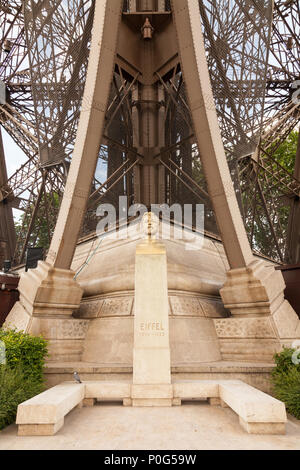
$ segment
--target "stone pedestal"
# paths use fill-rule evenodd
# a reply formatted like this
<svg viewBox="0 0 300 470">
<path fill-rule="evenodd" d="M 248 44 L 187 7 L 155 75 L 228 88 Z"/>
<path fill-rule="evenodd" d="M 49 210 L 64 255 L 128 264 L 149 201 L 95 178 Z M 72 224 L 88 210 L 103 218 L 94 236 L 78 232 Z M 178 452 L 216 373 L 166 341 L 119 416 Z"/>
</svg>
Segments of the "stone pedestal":
<svg viewBox="0 0 300 470">
<path fill-rule="evenodd" d="M 275 270 L 273 266 L 262 260 L 255 260 L 245 268 L 233 269 L 227 272 L 227 278 L 223 287 L 220 291 L 221 296 L 225 306 L 231 311 L 232 315 L 241 317 L 262 314 L 269 314 L 277 309 L 284 299 L 283 294 L 285 287 L 283 276 L 279 272 Z"/>
<path fill-rule="evenodd" d="M 74 279 L 74 273 L 70 270 L 54 268 L 46 262 L 39 261 L 37 269 L 31 269 L 27 272 L 22 274 L 19 283 L 20 301 L 22 305 L 30 315 L 71 316 L 74 310 L 78 309 L 81 299 L 83 291 Z"/>
<path fill-rule="evenodd" d="M 59 269 L 51 267 L 48 263 L 39 261 L 37 268 L 22 274 L 19 283 L 20 300 L 16 303 L 8 316 L 4 325 L 5 328 L 12 328 L 36 335 L 43 335 L 45 339 L 49 340 L 49 353 L 53 361 L 59 360 L 63 361 L 80 360 L 85 336 L 88 325 L 88 321 L 80 319 L 75 319 L 72 315 L 79 307 L 83 291 L 74 279 L 74 273 L 70 270 Z"/>
<path fill-rule="evenodd" d="M 228 270 L 226 282 L 220 292 L 225 307 L 231 311 L 232 317 L 227 319 L 215 320 L 216 329 L 220 342 L 222 356 L 224 360 L 257 361 L 271 362 L 275 353 L 281 350 L 282 346 L 290 346 L 292 342 L 300 337 L 300 320 L 290 305 L 284 298 L 285 284 L 281 273 L 265 262 L 256 260 L 246 268 Z"/>
<path fill-rule="evenodd" d="M 173 397 L 171 381 L 168 306 L 167 266 L 165 246 L 155 241 L 147 240 L 137 246 L 136 255 L 135 280 L 135 308 L 134 331 L 133 370 L 132 402 L 133 406 L 171 406 Z"/>
</svg>

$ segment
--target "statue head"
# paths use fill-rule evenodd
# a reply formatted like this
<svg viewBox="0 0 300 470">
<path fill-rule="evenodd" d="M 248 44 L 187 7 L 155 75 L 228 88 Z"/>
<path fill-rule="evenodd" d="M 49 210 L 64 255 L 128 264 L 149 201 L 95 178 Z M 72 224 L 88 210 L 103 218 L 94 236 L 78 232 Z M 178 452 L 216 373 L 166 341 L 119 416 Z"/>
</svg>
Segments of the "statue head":
<svg viewBox="0 0 300 470">
<path fill-rule="evenodd" d="M 144 235 L 145 235 L 147 239 L 154 238 L 157 232 L 158 232 L 159 224 L 159 220 L 157 216 L 152 212 L 147 212 L 143 215 L 141 223 L 141 230 Z"/>
</svg>

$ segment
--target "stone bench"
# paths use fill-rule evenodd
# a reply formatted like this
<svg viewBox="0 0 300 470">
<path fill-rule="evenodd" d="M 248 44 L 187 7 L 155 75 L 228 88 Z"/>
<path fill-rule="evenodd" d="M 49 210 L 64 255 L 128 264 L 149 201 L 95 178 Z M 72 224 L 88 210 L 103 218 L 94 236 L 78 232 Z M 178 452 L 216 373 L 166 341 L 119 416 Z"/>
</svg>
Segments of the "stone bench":
<svg viewBox="0 0 300 470">
<path fill-rule="evenodd" d="M 249 433 L 260 434 L 285 434 L 285 427 L 287 419 L 285 406 L 284 403 L 241 381 L 221 381 L 219 385 L 220 398 L 232 409 L 238 414 L 241 426 Z"/>
<path fill-rule="evenodd" d="M 82 403 L 85 397 L 85 384 L 62 383 L 22 403 L 18 406 L 16 422 L 18 425 L 18 434 L 22 436 L 29 435 L 53 435 L 64 425 L 64 417 L 74 408 Z"/>
<path fill-rule="evenodd" d="M 131 398 L 131 384 L 124 382 L 104 382 L 97 381 L 93 382 L 85 382 L 85 398 L 83 402 L 84 406 L 93 406 L 96 401 L 119 401 L 123 402 L 123 406 L 131 406 L 132 403 Z"/>
<path fill-rule="evenodd" d="M 219 398 L 219 380 L 207 380 L 191 381 L 183 380 L 181 381 L 177 381 L 173 383 L 173 397 L 180 400 L 185 401 L 196 399 L 202 399 Z"/>
<path fill-rule="evenodd" d="M 211 405 L 229 406 L 239 416 L 240 424 L 248 433 L 261 434 L 284 434 L 287 418 L 284 404 L 278 400 L 258 390 L 239 380 L 201 380 L 197 381 L 177 381 L 170 385 L 170 401 L 175 405 L 180 405 L 182 401 L 208 399 Z M 122 401 L 124 406 L 132 406 L 132 399 L 136 398 L 136 390 L 130 383 L 122 382 L 99 382 L 87 382 L 80 384 L 67 382 L 54 387 L 19 405 L 16 420 L 19 435 L 53 435 L 64 425 L 64 416 L 77 406 L 93 406 L 96 401 Z M 157 388 L 159 393 L 159 386 L 153 386 Z"/>
<path fill-rule="evenodd" d="M 211 405 L 220 405 L 224 407 L 230 407 L 239 417 L 240 424 L 248 433 L 259 434 L 285 434 L 285 427 L 287 419 L 285 407 L 284 403 L 249 385 L 239 380 L 202 380 L 200 381 L 178 381 L 173 384 L 173 390 L 174 400 L 178 401 L 196 399 L 208 399 Z"/>
</svg>

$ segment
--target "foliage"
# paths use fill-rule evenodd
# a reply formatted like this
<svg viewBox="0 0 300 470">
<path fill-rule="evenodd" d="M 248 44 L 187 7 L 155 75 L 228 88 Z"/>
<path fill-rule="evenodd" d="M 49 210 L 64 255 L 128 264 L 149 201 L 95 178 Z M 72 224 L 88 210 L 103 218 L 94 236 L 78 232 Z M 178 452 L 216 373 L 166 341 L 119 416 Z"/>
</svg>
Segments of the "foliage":
<svg viewBox="0 0 300 470">
<path fill-rule="evenodd" d="M 291 348 L 285 348 L 279 353 L 277 353 L 274 357 L 277 368 L 272 372 L 276 375 L 278 371 L 280 373 L 283 372 L 288 372 L 289 368 L 292 367 L 297 367 L 292 361 L 292 356 L 295 351 L 295 349 Z"/>
<path fill-rule="evenodd" d="M 288 258 L 286 251 L 286 241 L 289 219 L 291 204 L 291 199 L 286 196 L 286 192 L 285 183 L 277 181 L 277 184 L 273 184 L 271 174 L 277 175 L 278 171 L 278 164 L 282 166 L 287 172 L 293 175 L 298 142 L 298 131 L 294 130 L 287 137 L 280 145 L 278 140 L 274 142 L 272 146 L 268 148 L 268 153 L 272 156 L 272 160 L 268 160 L 268 172 L 264 176 L 264 171 L 258 168 L 258 172 L 260 188 L 256 184 L 256 175 L 252 172 L 250 183 L 252 190 L 244 192 L 242 196 L 243 200 L 243 205 L 246 215 L 246 228 L 250 238 L 252 238 L 252 245 L 254 249 L 274 259 L 279 259 L 279 255 L 272 230 L 270 220 L 273 226 L 281 253 Z M 245 172 L 245 187 L 247 188 L 249 184 L 249 175 Z M 266 213 L 264 203 L 266 203 L 268 209 L 269 219 Z M 255 221 L 252 220 L 254 205 L 255 207 Z M 264 201 L 260 193 L 260 190 L 264 197 Z"/>
<path fill-rule="evenodd" d="M 29 376 L 27 376 L 19 365 L 14 368 L 11 368 L 7 365 L 0 365 L 0 430 L 14 422 L 16 415 L 18 404 L 23 402 L 38 394 L 42 391 L 42 386 L 40 382 L 34 380 Z"/>
<path fill-rule="evenodd" d="M 300 364 L 294 364 L 292 361 L 292 356 L 296 349 L 286 348 L 283 351 L 275 355 L 276 368 L 273 370 L 271 378 L 273 386 L 273 390 L 275 397 L 282 401 L 286 404 L 287 410 L 298 419 L 300 419 Z"/>
<path fill-rule="evenodd" d="M 49 227 L 47 222 L 46 213 L 50 214 L 49 219 L 49 223 L 53 222 L 53 213 L 57 214 L 60 206 L 60 196 L 54 192 L 50 194 L 50 193 L 43 194 L 39 205 L 39 209 L 36 216 L 34 224 L 32 228 L 28 244 L 27 247 L 41 247 L 48 249 L 50 243 L 48 227 L 50 229 L 50 237 L 52 234 L 53 226 Z M 27 234 L 30 225 L 32 214 L 34 210 L 34 204 L 31 204 L 30 210 L 22 214 L 18 220 L 15 220 L 15 226 L 17 239 L 23 239 L 25 234 Z"/>
<path fill-rule="evenodd" d="M 281 144 L 275 152 L 273 158 L 278 162 L 289 172 L 293 175 L 295 164 L 295 159 L 297 150 L 298 140 L 298 131 L 292 131 L 285 140 Z M 274 146 L 277 145 L 275 141 Z"/>
<path fill-rule="evenodd" d="M 0 365 L 0 429 L 15 421 L 18 404 L 42 392 L 44 388 L 43 370 L 44 366 L 45 358 L 47 354 L 47 341 L 41 337 L 35 337 L 25 333 L 12 330 L 6 330 L 0 329 L 0 340 L 4 343 L 6 351 L 6 365 Z"/>
<path fill-rule="evenodd" d="M 42 383 L 43 379 L 43 370 L 45 359 L 47 352 L 47 341 L 41 337 L 31 336 L 22 332 L 18 332 L 14 330 L 6 330 L 0 329 L 0 341 L 4 342 L 6 350 L 6 356 L 7 364 L 12 370 L 20 366 L 27 377 L 34 381 Z"/>
</svg>

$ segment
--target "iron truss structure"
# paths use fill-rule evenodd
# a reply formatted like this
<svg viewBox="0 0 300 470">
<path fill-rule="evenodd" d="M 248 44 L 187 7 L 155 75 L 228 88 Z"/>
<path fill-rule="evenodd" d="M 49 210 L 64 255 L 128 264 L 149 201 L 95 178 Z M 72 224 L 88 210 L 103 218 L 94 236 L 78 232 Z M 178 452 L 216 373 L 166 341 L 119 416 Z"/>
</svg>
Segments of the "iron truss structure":
<svg viewBox="0 0 300 470">
<path fill-rule="evenodd" d="M 278 262 L 298 262 L 299 254 L 295 248 L 300 231 L 296 217 L 300 192 L 300 172 L 297 166 L 289 172 L 276 159 L 276 151 L 298 125 L 300 112 L 299 100 L 295 99 L 296 83 L 300 78 L 300 6 L 298 0 L 259 1 L 255 0 L 199 0 L 207 57 L 222 136 L 240 208 L 253 250 Z M 27 156 L 27 160 L 9 179 L 3 170 L 0 179 L 0 218 L 9 207 L 21 210 L 23 214 L 16 226 L 16 234 L 12 224 L 0 233 L 0 242 L 5 243 L 5 237 L 15 241 L 14 249 L 6 243 L 6 257 L 12 258 L 15 265 L 22 264 L 27 247 L 41 245 L 47 247 L 52 237 L 73 151 L 80 110 L 89 105 L 82 100 L 87 68 L 94 8 L 94 0 L 0 0 L 0 83 L 1 87 L 0 124 Z M 144 159 L 135 143 L 135 116 L 145 104 L 137 89 L 139 73 L 128 73 L 117 59 L 107 111 L 105 134 L 100 150 L 89 202 L 81 235 L 86 236 L 94 232 L 97 222 L 96 209 L 100 201 L 116 203 L 120 195 L 128 195 L 128 204 L 138 202 L 136 195 L 136 169 Z M 163 116 L 165 146 L 155 155 L 164 172 L 164 201 L 170 204 L 200 202 L 205 204 L 205 227 L 208 232 L 218 237 L 218 230 L 201 166 L 201 160 L 194 137 L 179 61 L 169 73 L 156 76 L 161 95 L 156 104 Z M 124 16 L 130 12 L 130 2 L 124 1 Z M 4 149 L 0 157 L 3 162 L 11 157 Z M 165 12 L 171 12 L 170 1 L 165 1 Z"/>
</svg>

